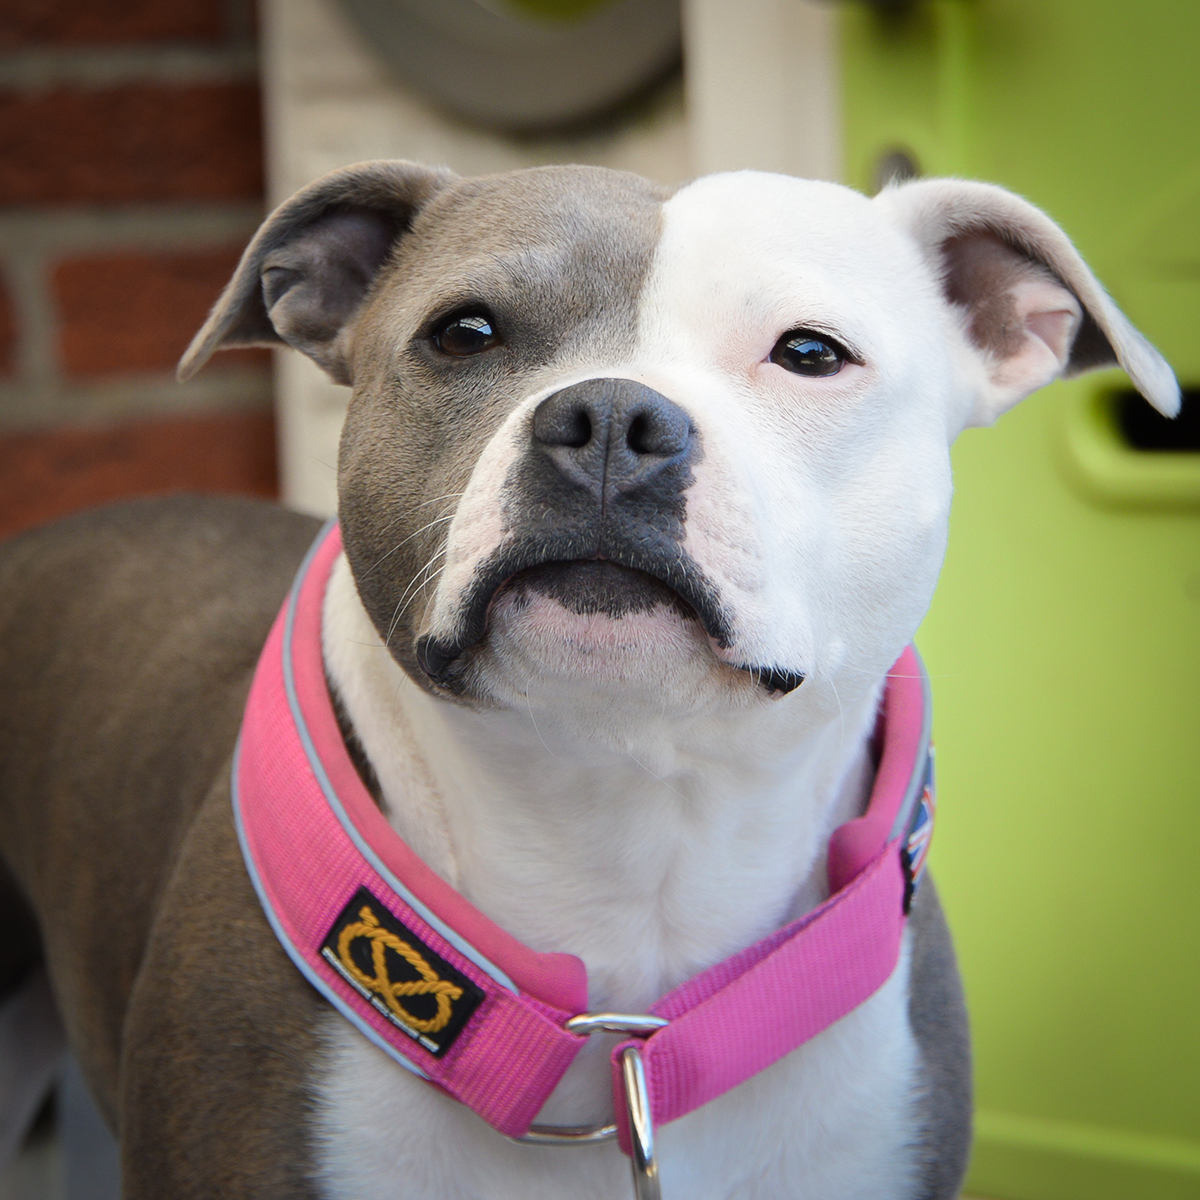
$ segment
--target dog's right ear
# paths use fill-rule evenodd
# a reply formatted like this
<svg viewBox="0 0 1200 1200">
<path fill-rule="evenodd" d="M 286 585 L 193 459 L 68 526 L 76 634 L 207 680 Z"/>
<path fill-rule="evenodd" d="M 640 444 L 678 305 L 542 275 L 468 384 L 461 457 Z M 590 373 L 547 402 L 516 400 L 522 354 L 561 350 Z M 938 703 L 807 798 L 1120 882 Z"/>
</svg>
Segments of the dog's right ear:
<svg viewBox="0 0 1200 1200">
<path fill-rule="evenodd" d="M 393 246 L 428 200 L 456 177 L 452 172 L 400 161 L 365 162 L 330 173 L 303 189 L 271 213 L 247 248 L 234 275 L 179 363 L 178 378 L 186 381 L 220 348 L 288 344 L 313 358 L 337 383 L 352 383 L 349 355 L 352 321 Z"/>
<path fill-rule="evenodd" d="M 912 235 L 940 280 L 946 300 L 958 314 L 967 343 L 977 362 L 978 375 L 965 424 L 986 425 L 1027 395 L 1056 379 L 1103 367 L 1120 365 L 1143 396 L 1163 414 L 1172 418 L 1180 410 L 1180 389 L 1169 364 L 1115 306 L 1059 226 L 1026 200 L 994 185 L 951 179 L 925 179 L 886 188 L 873 202 Z"/>
</svg>

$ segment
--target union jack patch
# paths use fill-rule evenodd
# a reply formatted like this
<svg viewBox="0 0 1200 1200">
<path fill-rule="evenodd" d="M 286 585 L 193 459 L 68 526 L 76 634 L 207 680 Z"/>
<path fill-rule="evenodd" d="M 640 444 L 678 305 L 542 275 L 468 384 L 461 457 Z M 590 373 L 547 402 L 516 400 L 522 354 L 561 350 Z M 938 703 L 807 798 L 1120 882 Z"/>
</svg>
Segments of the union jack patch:
<svg viewBox="0 0 1200 1200">
<path fill-rule="evenodd" d="M 916 805 L 905 840 L 903 856 L 907 879 L 905 906 L 907 912 L 925 869 L 936 816 L 933 751 L 930 746 L 922 794 Z"/>
</svg>

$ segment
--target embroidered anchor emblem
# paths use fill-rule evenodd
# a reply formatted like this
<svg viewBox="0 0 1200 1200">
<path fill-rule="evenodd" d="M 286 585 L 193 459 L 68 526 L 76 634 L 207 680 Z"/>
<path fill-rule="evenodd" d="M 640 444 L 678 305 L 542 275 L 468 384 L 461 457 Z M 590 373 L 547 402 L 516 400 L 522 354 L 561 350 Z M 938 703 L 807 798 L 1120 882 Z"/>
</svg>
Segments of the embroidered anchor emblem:
<svg viewBox="0 0 1200 1200">
<path fill-rule="evenodd" d="M 363 905 L 359 912 L 359 920 L 343 926 L 337 940 L 337 954 L 346 973 L 366 989 L 378 995 L 398 1020 L 420 1032 L 428 1034 L 440 1032 L 451 1022 L 454 1002 L 463 996 L 463 988 L 440 977 L 418 950 L 382 925 L 369 905 Z M 386 954 L 389 948 L 403 959 L 421 976 L 417 980 L 393 982 L 388 972 Z M 401 997 L 434 996 L 437 1014 L 426 1019 L 413 1015 L 401 1002 Z M 361 938 L 369 939 L 374 976 L 369 975 L 358 966 L 351 954 L 352 943 Z"/>
</svg>

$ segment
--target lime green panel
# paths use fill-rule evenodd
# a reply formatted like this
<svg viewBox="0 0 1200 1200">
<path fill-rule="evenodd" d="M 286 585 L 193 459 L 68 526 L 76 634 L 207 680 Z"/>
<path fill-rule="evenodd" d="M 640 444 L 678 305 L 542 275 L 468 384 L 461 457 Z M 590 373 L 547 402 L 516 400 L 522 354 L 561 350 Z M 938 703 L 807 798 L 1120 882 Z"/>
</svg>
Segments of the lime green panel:
<svg viewBox="0 0 1200 1200">
<path fill-rule="evenodd" d="M 1112 374 L 1047 388 L 988 430 L 968 431 L 954 449 L 957 494 L 944 577 L 919 639 L 934 681 L 941 806 L 933 862 L 957 938 L 974 1026 L 980 1124 L 969 1187 L 978 1194 L 1021 1200 L 1200 1197 L 1200 456 L 1140 455 L 1120 445 L 1105 414 Z M 1059 220 L 1135 323 L 1164 350 L 1185 382 L 1200 386 L 1200 10 L 1192 0 L 922 0 L 898 15 L 847 4 L 843 22 L 846 154 L 851 183 L 869 188 L 881 155 L 902 147 L 927 171 L 993 179 L 1029 197 Z"/>
<path fill-rule="evenodd" d="M 1200 510 L 1200 453 L 1141 453 L 1129 447 L 1121 436 L 1114 409 L 1117 388 L 1128 388 L 1128 381 L 1122 372 L 1110 373 L 1111 387 L 1096 377 L 1090 387 L 1073 387 L 1061 407 L 1056 440 L 1059 461 L 1066 478 L 1088 499 L 1096 503 L 1121 509 L 1168 510 Z"/>
<path fill-rule="evenodd" d="M 972 1177 L 981 1187 L 984 1180 L 989 1195 L 1022 1197 L 1031 1200 L 1093 1200 L 1097 1197 L 1152 1197 L 1156 1200 L 1194 1200 L 1200 1165 L 1200 1153 L 1194 1144 L 1117 1132 L 1073 1123 L 1016 1117 L 984 1110 L 978 1113 Z"/>
<path fill-rule="evenodd" d="M 947 565 L 919 641 L 934 680 L 941 808 L 934 864 L 955 931 L 974 1024 L 978 1103 L 988 1111 L 1086 1124 L 1101 1132 L 1155 1135 L 1194 1145 L 1197 1162 L 1186 1195 L 1200 1198 L 1200 1034 L 1198 1030 L 1200 925 L 1197 680 L 1200 676 L 1200 546 L 1195 517 L 1185 513 L 1146 515 L 1092 505 L 1064 484 L 1055 456 L 1055 429 L 1080 382 L 1036 396 L 993 429 L 967 432 L 954 451 L 958 486 Z M 1053 1179 L 1078 1177 L 1074 1191 L 1002 1190 L 1049 1160 L 1046 1136 L 1013 1158 L 1020 1137 L 999 1138 L 984 1124 L 972 1185 L 985 1194 L 1032 1200 L 1041 1196 L 1168 1196 L 1178 1191 L 1129 1192 L 1119 1180 L 1130 1171 L 1099 1173 L 1112 1187 L 1096 1192 L 1092 1177 L 1100 1166 L 1069 1145 L 1054 1163 Z"/>
</svg>

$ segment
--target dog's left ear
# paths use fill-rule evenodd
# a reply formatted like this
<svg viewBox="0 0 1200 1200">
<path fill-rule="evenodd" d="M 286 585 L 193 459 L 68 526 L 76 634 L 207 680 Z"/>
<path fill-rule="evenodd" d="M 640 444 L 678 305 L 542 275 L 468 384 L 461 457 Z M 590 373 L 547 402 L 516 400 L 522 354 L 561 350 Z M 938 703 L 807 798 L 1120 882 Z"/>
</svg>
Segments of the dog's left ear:
<svg viewBox="0 0 1200 1200">
<path fill-rule="evenodd" d="M 1107 366 L 1120 365 L 1144 397 L 1165 416 L 1174 417 L 1180 408 L 1179 386 L 1168 363 L 1116 307 L 1061 229 L 1037 208 L 1012 193 L 992 185 L 948 179 L 920 180 L 886 189 L 873 201 L 913 236 L 941 279 L 946 300 L 961 311 L 965 335 L 983 370 L 966 425 L 987 425 L 1030 393 L 1056 379 Z"/>
<path fill-rule="evenodd" d="M 354 320 L 397 240 L 406 232 L 423 206 L 456 177 L 452 172 L 402 161 L 364 162 L 332 172 L 307 186 L 269 215 L 244 254 L 233 277 L 179 363 L 177 375 L 183 381 L 193 376 L 216 350 L 244 346 L 291 345 L 317 362 L 337 383 L 352 383 L 351 350 Z"/>
</svg>

